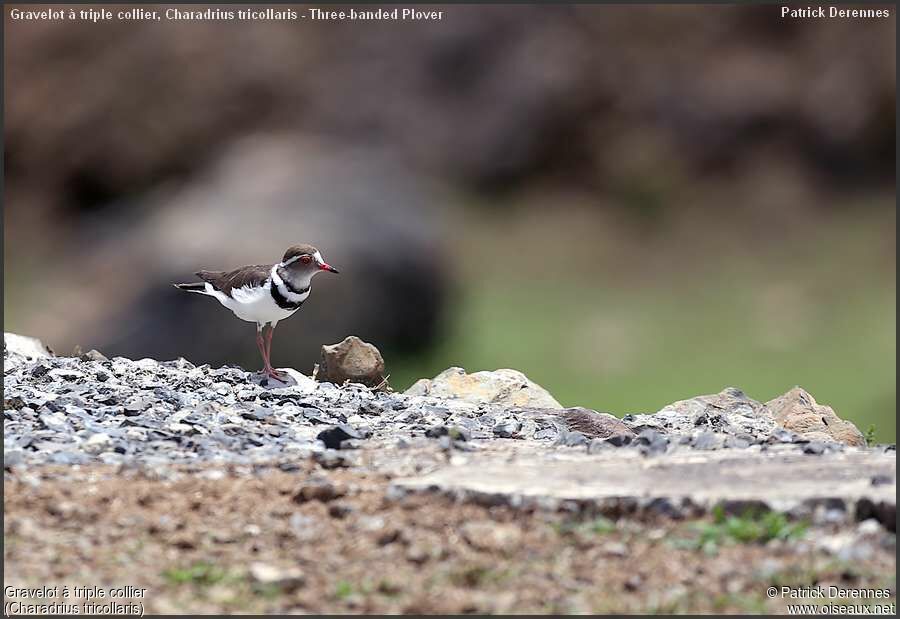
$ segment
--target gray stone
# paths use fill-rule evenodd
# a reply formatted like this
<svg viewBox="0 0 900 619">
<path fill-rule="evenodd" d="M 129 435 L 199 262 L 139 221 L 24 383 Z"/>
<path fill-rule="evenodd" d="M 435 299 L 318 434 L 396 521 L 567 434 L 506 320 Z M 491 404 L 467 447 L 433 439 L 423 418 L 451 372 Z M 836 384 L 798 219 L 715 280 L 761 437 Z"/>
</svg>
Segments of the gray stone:
<svg viewBox="0 0 900 619">
<path fill-rule="evenodd" d="M 825 452 L 826 446 L 823 442 L 819 441 L 813 441 L 803 445 L 803 452 L 807 454 L 820 455 Z"/>
<path fill-rule="evenodd" d="M 513 438 L 519 433 L 522 428 L 522 424 L 515 420 L 511 420 L 509 421 L 502 422 L 493 426 L 492 431 L 495 436 L 502 438 Z"/>
<path fill-rule="evenodd" d="M 588 438 L 580 432 L 574 431 L 566 432 L 560 435 L 557 444 L 559 445 L 571 447 L 579 446 L 588 444 Z"/>
<path fill-rule="evenodd" d="M 724 437 L 713 432 L 702 432 L 693 438 L 692 445 L 695 449 L 702 450 L 713 450 L 721 448 L 724 444 Z"/>
</svg>

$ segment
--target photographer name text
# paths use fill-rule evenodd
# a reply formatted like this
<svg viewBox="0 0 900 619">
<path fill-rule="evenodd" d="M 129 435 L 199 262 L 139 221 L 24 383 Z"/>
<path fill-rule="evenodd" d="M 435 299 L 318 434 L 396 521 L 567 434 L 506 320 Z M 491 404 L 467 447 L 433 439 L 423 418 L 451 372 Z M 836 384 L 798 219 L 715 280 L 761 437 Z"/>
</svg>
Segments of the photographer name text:
<svg viewBox="0 0 900 619">
<path fill-rule="evenodd" d="M 822 19 L 826 18 L 861 19 L 868 19 L 889 18 L 891 15 L 890 9 L 848 8 L 841 8 L 833 6 L 829 6 L 825 7 L 821 6 L 809 6 L 805 8 L 794 8 L 787 6 L 780 6 L 780 14 L 782 18 L 793 19 Z"/>
</svg>

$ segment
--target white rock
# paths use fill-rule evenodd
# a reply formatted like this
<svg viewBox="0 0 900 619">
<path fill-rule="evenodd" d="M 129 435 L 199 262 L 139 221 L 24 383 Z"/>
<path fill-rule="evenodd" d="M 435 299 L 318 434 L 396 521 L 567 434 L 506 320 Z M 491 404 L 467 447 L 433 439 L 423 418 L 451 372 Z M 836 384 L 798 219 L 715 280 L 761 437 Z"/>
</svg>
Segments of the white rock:
<svg viewBox="0 0 900 619">
<path fill-rule="evenodd" d="M 101 432 L 92 435 L 86 440 L 83 447 L 86 452 L 96 454 L 105 451 L 112 441 L 111 437 L 105 433 Z"/>
<path fill-rule="evenodd" d="M 283 568 L 260 562 L 255 562 L 249 565 L 249 573 L 253 581 L 261 585 L 273 585 L 286 590 L 295 589 L 301 587 L 305 582 L 305 577 L 301 569 L 296 567 Z"/>
<path fill-rule="evenodd" d="M 48 358 L 53 356 L 52 351 L 42 343 L 39 339 L 7 332 L 4 332 L 4 356 L 8 365 L 16 365 L 42 358 Z"/>
</svg>

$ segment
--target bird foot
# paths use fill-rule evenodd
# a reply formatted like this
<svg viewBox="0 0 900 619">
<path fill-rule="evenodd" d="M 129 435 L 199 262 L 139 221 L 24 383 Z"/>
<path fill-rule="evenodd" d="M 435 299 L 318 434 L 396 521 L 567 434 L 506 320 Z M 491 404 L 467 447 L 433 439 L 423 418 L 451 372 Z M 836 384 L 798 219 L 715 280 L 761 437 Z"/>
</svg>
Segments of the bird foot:
<svg viewBox="0 0 900 619">
<path fill-rule="evenodd" d="M 286 372 L 278 370 L 272 368 L 266 372 L 266 377 L 273 378 L 281 382 L 286 383 L 289 379 L 289 374 Z"/>
</svg>

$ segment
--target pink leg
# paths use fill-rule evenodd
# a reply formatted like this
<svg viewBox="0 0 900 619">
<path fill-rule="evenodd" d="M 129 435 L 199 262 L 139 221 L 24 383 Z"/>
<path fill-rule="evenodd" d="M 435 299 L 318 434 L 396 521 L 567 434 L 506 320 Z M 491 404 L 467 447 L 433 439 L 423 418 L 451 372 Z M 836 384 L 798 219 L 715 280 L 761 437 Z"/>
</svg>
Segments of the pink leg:
<svg viewBox="0 0 900 619">
<path fill-rule="evenodd" d="M 269 324 L 269 330 L 265 333 L 266 356 L 268 360 L 268 375 L 283 382 L 286 378 L 286 373 L 274 369 L 271 364 L 271 353 L 272 339 L 274 331 L 274 327 Z"/>
<path fill-rule="evenodd" d="M 263 366 L 262 372 L 268 374 L 271 368 L 268 355 L 263 337 L 262 330 L 258 329 L 256 338 L 256 342 L 264 363 L 264 368 Z"/>
</svg>

